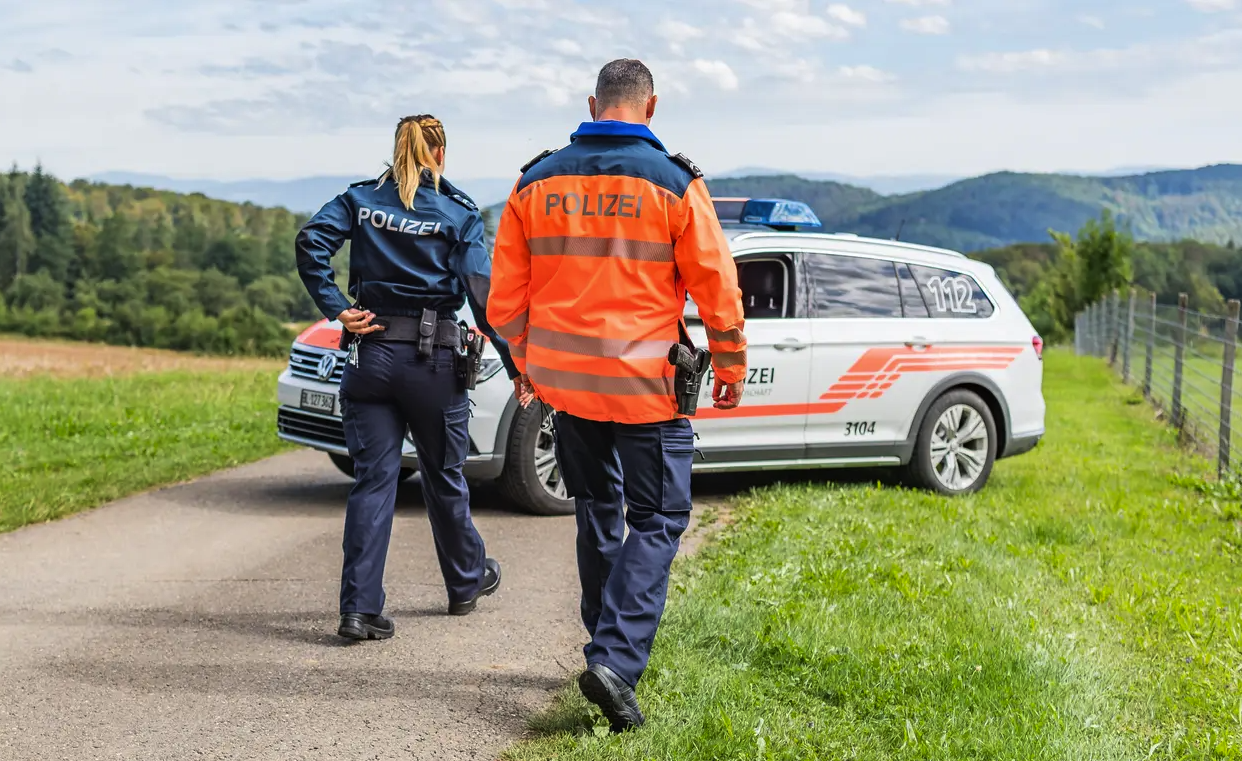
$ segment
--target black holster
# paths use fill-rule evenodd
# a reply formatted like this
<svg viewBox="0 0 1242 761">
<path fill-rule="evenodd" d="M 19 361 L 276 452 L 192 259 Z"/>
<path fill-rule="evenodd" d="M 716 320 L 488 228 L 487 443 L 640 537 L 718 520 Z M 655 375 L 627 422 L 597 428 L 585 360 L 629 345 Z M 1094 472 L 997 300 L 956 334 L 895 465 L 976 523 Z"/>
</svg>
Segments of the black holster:
<svg viewBox="0 0 1242 761">
<path fill-rule="evenodd" d="M 462 379 L 466 390 L 472 390 L 476 387 L 482 368 L 482 357 L 485 344 L 484 336 L 476 330 L 467 326 L 464 321 L 460 325 L 462 337 L 462 344 L 456 352 L 458 374 Z"/>
<path fill-rule="evenodd" d="M 702 381 L 711 364 L 711 354 L 706 350 L 695 348 L 683 326 L 679 323 L 680 342 L 671 347 L 668 357 L 669 364 L 675 367 L 674 389 L 677 403 L 678 413 L 687 416 L 694 416 L 697 412 L 697 407 L 702 385 Z"/>
</svg>

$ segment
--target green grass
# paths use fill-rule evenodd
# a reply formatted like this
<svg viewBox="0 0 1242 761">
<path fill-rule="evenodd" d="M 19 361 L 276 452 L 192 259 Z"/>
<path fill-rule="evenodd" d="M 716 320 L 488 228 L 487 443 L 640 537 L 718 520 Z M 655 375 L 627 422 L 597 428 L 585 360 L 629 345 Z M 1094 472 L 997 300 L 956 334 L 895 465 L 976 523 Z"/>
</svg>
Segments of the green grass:
<svg viewBox="0 0 1242 761">
<path fill-rule="evenodd" d="M 148 488 L 182 480 L 270 455 L 285 447 L 275 436 L 275 372 L 241 369 L 224 373 L 168 372 L 109 378 L 0 378 L 0 456 L 5 464 L 0 474 L 0 532 L 57 518 Z"/>
<path fill-rule="evenodd" d="M 1048 438 L 1035 453 L 999 463 L 988 488 L 973 497 L 953 500 L 896 488 L 798 483 L 761 490 L 741 500 L 734 524 L 694 557 L 677 563 L 665 622 L 638 695 L 650 721 L 638 732 L 613 737 L 572 687 L 532 723 L 536 738 L 509 750 L 507 759 L 963 759 L 1242 759 L 1242 512 L 1223 490 L 1193 488 L 1212 468 L 1174 445 L 1174 438 L 1101 361 L 1047 352 Z"/>
</svg>

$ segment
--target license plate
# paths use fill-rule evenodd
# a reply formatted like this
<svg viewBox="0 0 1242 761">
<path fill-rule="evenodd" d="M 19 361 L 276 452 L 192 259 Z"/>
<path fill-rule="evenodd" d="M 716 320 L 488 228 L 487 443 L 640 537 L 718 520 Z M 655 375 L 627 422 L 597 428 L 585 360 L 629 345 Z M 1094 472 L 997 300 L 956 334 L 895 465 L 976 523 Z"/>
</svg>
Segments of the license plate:
<svg viewBox="0 0 1242 761">
<path fill-rule="evenodd" d="M 301 408 L 308 409 L 328 413 L 332 413 L 335 408 L 336 398 L 334 394 L 306 390 L 302 390 L 301 395 Z"/>
</svg>

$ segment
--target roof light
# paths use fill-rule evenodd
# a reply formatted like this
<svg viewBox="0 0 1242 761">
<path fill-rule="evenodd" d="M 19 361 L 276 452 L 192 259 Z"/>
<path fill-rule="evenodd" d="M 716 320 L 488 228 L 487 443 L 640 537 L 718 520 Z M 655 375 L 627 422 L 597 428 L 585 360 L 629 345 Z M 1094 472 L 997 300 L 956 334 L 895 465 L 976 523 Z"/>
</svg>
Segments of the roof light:
<svg viewBox="0 0 1242 761">
<path fill-rule="evenodd" d="M 822 223 L 810 207 L 806 203 L 781 199 L 752 199 L 747 201 L 742 211 L 741 223 L 764 225 L 779 229 L 822 228 Z"/>
</svg>

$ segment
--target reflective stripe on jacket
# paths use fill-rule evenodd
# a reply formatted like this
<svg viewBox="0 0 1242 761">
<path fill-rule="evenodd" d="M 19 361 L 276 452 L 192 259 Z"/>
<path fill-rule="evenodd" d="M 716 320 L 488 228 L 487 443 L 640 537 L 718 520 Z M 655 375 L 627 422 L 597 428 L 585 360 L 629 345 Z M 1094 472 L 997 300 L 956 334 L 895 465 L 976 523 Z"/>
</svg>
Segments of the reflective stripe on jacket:
<svg viewBox="0 0 1242 761">
<path fill-rule="evenodd" d="M 617 122 L 583 123 L 566 147 L 528 167 L 513 190 L 501 218 L 493 258 L 493 277 L 488 319 L 509 343 L 518 368 L 527 374 L 539 398 L 556 409 L 586 419 L 624 423 L 661 422 L 677 417 L 668 352 L 677 339 L 688 290 L 705 324 L 715 372 L 726 384 L 742 380 L 747 370 L 743 310 L 736 268 L 701 174 L 670 156 L 646 126 Z"/>
</svg>

